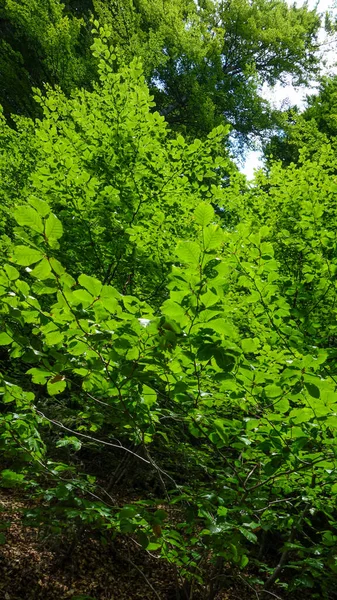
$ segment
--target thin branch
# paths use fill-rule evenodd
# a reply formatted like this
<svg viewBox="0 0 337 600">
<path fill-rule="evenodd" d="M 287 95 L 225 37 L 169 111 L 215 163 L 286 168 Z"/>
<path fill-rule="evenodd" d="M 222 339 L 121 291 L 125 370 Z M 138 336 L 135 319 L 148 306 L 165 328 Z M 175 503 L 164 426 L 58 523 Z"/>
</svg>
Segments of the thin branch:
<svg viewBox="0 0 337 600">
<path fill-rule="evenodd" d="M 119 444 L 116 444 L 95 438 L 86 434 L 81 433 L 73 430 L 67 427 L 60 422 L 50 419 L 43 413 L 39 410 L 35 411 L 43 418 L 54 425 L 63 429 L 71 433 L 76 436 L 79 436 L 104 445 L 121 449 L 131 454 L 137 458 L 148 464 L 151 464 L 151 462 L 127 448 L 125 447 L 119 442 Z"/>
<path fill-rule="evenodd" d="M 126 561 L 140 573 L 146 582 L 147 584 L 153 592 L 158 600 L 162 600 L 161 599 L 157 592 L 148 579 L 143 571 L 130 559 L 126 557 L 123 557 Z"/>
</svg>

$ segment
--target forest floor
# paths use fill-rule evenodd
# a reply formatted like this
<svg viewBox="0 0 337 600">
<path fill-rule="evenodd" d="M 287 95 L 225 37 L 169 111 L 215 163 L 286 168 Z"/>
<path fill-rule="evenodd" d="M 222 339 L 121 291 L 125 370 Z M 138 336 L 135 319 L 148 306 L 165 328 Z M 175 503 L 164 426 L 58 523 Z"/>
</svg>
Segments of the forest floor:
<svg viewBox="0 0 337 600">
<path fill-rule="evenodd" d="M 22 510 L 32 507 L 30 501 L 16 489 L 0 489 L 0 521 L 12 523 L 5 532 L 6 542 L 0 546 L 0 600 L 78 600 L 90 600 L 177 600 L 177 594 L 173 569 L 161 559 L 149 555 L 125 537 L 114 540 L 113 545 L 104 546 L 96 539 L 85 532 L 70 554 L 63 540 L 58 537 L 48 536 L 43 539 L 39 537 L 36 529 L 24 526 L 22 522 Z M 241 589 L 234 585 L 217 597 L 217 600 L 249 600 L 257 596 L 247 588 Z M 197 596 L 193 594 L 193 600 L 200 600 Z"/>
</svg>

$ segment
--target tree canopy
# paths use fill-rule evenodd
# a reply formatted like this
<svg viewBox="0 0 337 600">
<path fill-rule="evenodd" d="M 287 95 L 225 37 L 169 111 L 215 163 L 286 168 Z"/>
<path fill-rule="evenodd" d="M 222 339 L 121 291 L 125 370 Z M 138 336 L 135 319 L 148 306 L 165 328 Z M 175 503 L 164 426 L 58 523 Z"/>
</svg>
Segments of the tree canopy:
<svg viewBox="0 0 337 600">
<path fill-rule="evenodd" d="M 79 86 L 89 89 L 98 76 L 97 61 L 93 61 L 91 53 L 93 17 L 109 28 L 109 46 L 126 65 L 135 57 L 141 59 L 146 80 L 154 96 L 157 108 L 172 127 L 188 137 L 205 137 L 215 126 L 230 124 L 239 138 L 246 141 L 253 135 L 260 135 L 271 129 L 278 120 L 278 115 L 261 96 L 261 87 L 264 82 L 271 84 L 291 77 L 295 83 L 304 84 L 316 73 L 319 66 L 319 48 L 317 38 L 320 20 L 316 12 L 304 7 L 289 6 L 283 1 L 258 0 L 252 3 L 247 0 L 234 0 L 220 3 L 209 0 L 197 3 L 191 0 L 116 0 L 61 3 L 57 0 L 30 1 L 4 0 L 0 15 L 2 45 L 0 49 L 2 94 L 0 100 L 8 117 L 12 113 L 33 116 L 39 113 L 32 99 L 32 87 L 42 87 L 47 84 L 58 85 L 67 93 Z"/>
</svg>

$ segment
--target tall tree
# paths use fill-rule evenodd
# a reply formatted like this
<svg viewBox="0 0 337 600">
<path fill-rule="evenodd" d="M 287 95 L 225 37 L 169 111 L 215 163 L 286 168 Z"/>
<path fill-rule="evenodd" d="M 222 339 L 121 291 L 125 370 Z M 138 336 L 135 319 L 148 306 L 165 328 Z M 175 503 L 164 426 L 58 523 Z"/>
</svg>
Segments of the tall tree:
<svg viewBox="0 0 337 600">
<path fill-rule="evenodd" d="M 261 96 L 261 87 L 265 82 L 272 84 L 290 76 L 296 84 L 303 84 L 317 71 L 319 62 L 317 36 L 320 20 L 317 14 L 306 7 L 289 6 L 282 0 L 233 0 L 219 3 L 209 0 L 197 3 L 191 0 L 94 0 L 81 4 L 71 1 L 63 4 L 57 0 L 29 1 L 5 0 L 2 10 L 0 25 L 3 31 L 2 50 L 2 101 L 6 113 L 15 112 L 30 114 L 34 112 L 30 91 L 32 85 L 40 87 L 46 83 L 59 84 L 66 93 L 77 86 L 90 87 L 90 82 L 97 77 L 97 70 L 88 53 L 92 42 L 90 12 L 105 26 L 110 27 L 110 42 L 120 61 L 128 63 L 136 56 L 141 58 L 146 78 L 158 108 L 173 128 L 191 137 L 206 137 L 213 127 L 222 124 L 230 124 L 239 139 L 246 141 L 252 135 L 261 135 L 275 125 L 279 116 Z"/>
<path fill-rule="evenodd" d="M 176 56 L 167 49 L 168 58 L 165 64 L 157 68 L 156 75 L 160 83 L 155 92 L 155 98 L 158 106 L 162 106 L 169 122 L 174 125 L 178 124 L 188 130 L 201 133 L 222 120 L 231 124 L 235 132 L 246 140 L 250 134 L 258 134 L 271 128 L 279 116 L 261 96 L 261 87 L 265 82 L 272 85 L 277 81 L 284 81 L 290 76 L 295 84 L 304 84 L 318 70 L 318 52 L 317 33 L 319 26 L 319 18 L 315 11 L 309 11 L 307 7 L 288 7 L 286 3 L 281 1 L 260 0 L 252 2 L 245 0 L 234 0 L 220 3 L 200 2 L 196 20 L 203 33 L 198 39 L 198 51 L 194 44 L 192 52 L 183 52 Z M 187 25 L 189 32 L 194 26 L 194 21 L 190 19 Z"/>
</svg>

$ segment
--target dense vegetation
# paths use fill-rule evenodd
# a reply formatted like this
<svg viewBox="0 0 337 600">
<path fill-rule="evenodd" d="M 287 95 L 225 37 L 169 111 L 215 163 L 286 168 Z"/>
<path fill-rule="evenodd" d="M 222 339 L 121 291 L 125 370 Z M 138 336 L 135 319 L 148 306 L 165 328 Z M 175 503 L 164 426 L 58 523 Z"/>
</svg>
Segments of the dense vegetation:
<svg viewBox="0 0 337 600">
<path fill-rule="evenodd" d="M 76 2 L 4 0 L 1 10 L 1 169 L 0 362 L 0 406 L 1 486 L 21 488 L 37 500 L 26 522 L 54 534 L 70 533 L 76 543 L 79 530 L 94 530 L 106 544 L 122 533 L 177 569 L 177 597 L 215 600 L 230 578 L 240 578 L 256 597 L 289 597 L 301 590 L 311 598 L 335 598 L 337 523 L 337 357 L 336 292 L 337 256 L 335 79 L 322 79 L 320 95 L 310 98 L 305 113 L 274 111 L 261 96 L 261 85 L 290 77 L 299 85 L 318 74 L 319 60 L 317 33 L 321 22 L 315 11 L 288 6 L 280 0 L 235 0 L 227 3 L 145 0 Z M 233 131 L 239 144 L 261 136 L 266 142 L 267 165 L 249 185 L 230 157 L 228 135 Z M 119 504 L 121 481 L 128 480 L 127 502 Z M 6 542 L 5 523 L 0 541 Z"/>
</svg>

